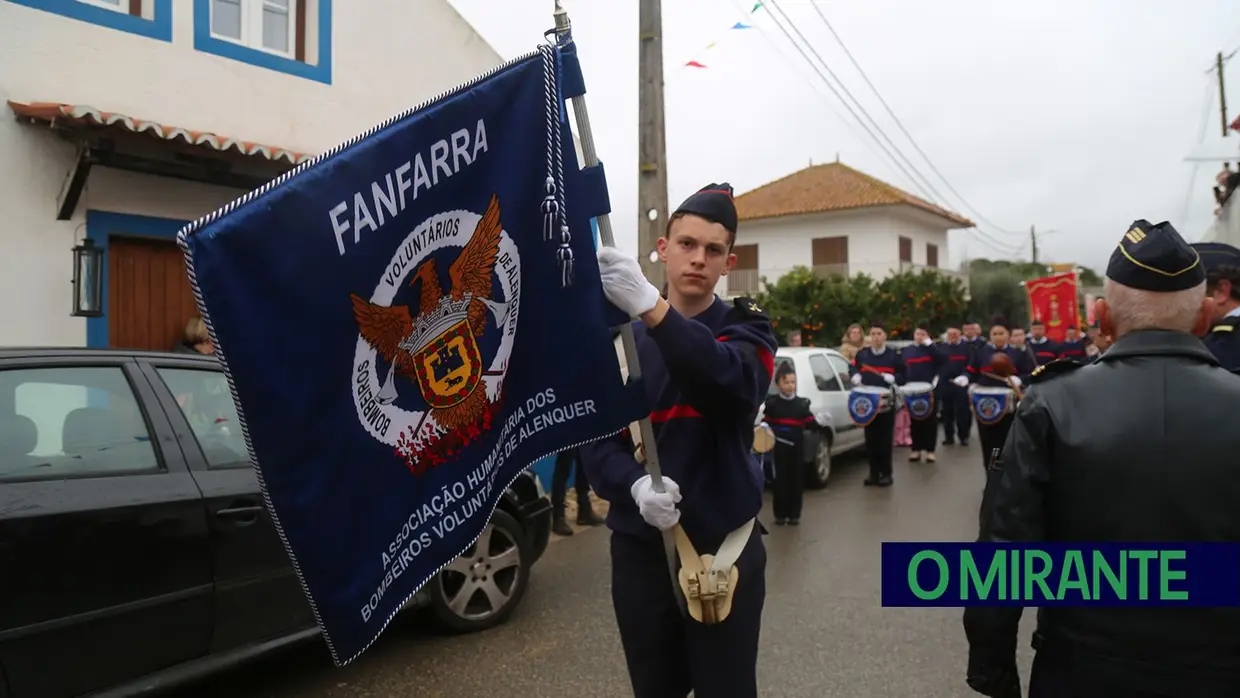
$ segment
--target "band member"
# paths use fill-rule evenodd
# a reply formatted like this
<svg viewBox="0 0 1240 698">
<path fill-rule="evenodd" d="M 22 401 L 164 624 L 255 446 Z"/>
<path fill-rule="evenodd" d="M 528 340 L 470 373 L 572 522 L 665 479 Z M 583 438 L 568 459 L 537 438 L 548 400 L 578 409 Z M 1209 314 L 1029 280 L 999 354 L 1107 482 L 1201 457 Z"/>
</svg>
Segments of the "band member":
<svg viewBox="0 0 1240 698">
<path fill-rule="evenodd" d="M 1240 498 L 1240 469 L 1233 466 L 1240 449 L 1240 411 L 1219 408 L 1240 404 L 1240 380 L 1226 372 L 1194 336 L 1210 327 L 1210 303 L 1205 297 L 1206 275 L 1193 251 L 1170 225 L 1136 221 L 1119 244 L 1106 270 L 1105 300 L 1096 302 L 1101 332 L 1117 339 L 1092 365 L 1061 360 L 1040 368 L 1018 413 L 998 470 L 991 474 L 981 508 L 980 542 L 1018 543 L 1102 541 L 1240 541 L 1240 519 L 1234 511 Z M 1029 698 L 1152 697 L 1219 698 L 1240 696 L 1240 615 L 1235 608 L 1107 608 L 1089 607 L 1045 607 L 1038 610 Z M 986 696 L 1020 696 L 1016 657 L 1021 607 L 972 607 L 963 612 L 969 646 L 968 685 Z"/>
<path fill-rule="evenodd" d="M 783 363 L 776 372 L 775 383 L 778 393 L 767 398 L 763 412 L 764 422 L 770 426 L 775 435 L 774 458 L 775 473 L 773 499 L 773 509 L 776 525 L 799 526 L 802 510 L 806 463 L 804 440 L 805 430 L 816 427 L 817 422 L 811 410 L 809 398 L 797 397 L 797 377 L 791 363 Z"/>
<path fill-rule="evenodd" d="M 904 364 L 899 354 L 886 346 L 887 335 L 881 324 L 873 323 L 869 331 L 870 346 L 864 348 L 858 352 L 850 370 L 852 384 L 891 388 L 904 383 Z M 876 414 L 864 431 L 864 438 L 871 476 L 864 481 L 864 485 L 885 487 L 893 484 L 892 473 L 893 437 L 895 418 L 895 409 Z"/>
<path fill-rule="evenodd" d="M 1208 348 L 1226 369 L 1233 371 L 1240 370 L 1240 313 L 1240 249 L 1224 243 L 1209 242 L 1193 244 L 1199 254 L 1207 274 L 1207 295 L 1214 300 L 1213 326 L 1203 340 Z"/>
<path fill-rule="evenodd" d="M 967 446 L 971 429 L 972 415 L 966 388 L 951 382 L 954 377 L 966 375 L 971 357 L 972 346 L 962 335 L 961 330 L 955 327 L 949 327 L 946 334 L 947 341 L 938 347 L 943 360 L 940 374 L 939 389 L 942 421 L 945 437 L 942 445 L 954 445 L 958 436 L 961 446 Z"/>
<path fill-rule="evenodd" d="M 1062 350 L 1058 344 L 1046 336 L 1045 327 L 1041 321 L 1035 319 L 1030 326 L 1030 335 L 1027 341 L 1027 345 L 1032 352 L 1037 366 L 1044 365 L 1059 358 Z"/>
<path fill-rule="evenodd" d="M 943 355 L 933 342 L 925 326 L 918 326 L 914 333 L 914 344 L 903 349 L 902 353 L 906 382 L 930 383 L 932 391 L 938 387 L 939 375 L 944 363 Z M 927 462 L 935 462 L 936 458 L 937 424 L 932 413 L 924 419 L 914 419 L 910 413 L 910 427 L 912 444 L 909 460 L 918 463 L 924 455 Z"/>
<path fill-rule="evenodd" d="M 1008 398 L 1014 401 L 1023 381 L 1027 380 L 1034 368 L 1028 354 L 1017 350 L 1008 344 L 1009 332 L 1005 320 L 995 320 L 990 331 L 991 341 L 974 352 L 966 376 L 959 376 L 952 380 L 959 386 L 971 385 L 975 387 L 1010 388 L 1014 394 Z M 994 449 L 1002 449 L 1012 422 L 1012 410 L 996 422 L 988 425 L 978 420 L 978 434 L 982 449 L 983 467 L 989 466 Z"/>
<path fill-rule="evenodd" d="M 1087 360 L 1087 340 L 1082 336 L 1078 327 L 1068 326 L 1065 331 L 1065 340 L 1058 345 L 1059 353 L 1058 358 L 1082 362 Z"/>
<path fill-rule="evenodd" d="M 969 345 L 971 349 L 976 349 L 986 345 L 986 339 L 982 336 L 981 324 L 971 321 L 964 324 L 964 339 Z"/>
<path fill-rule="evenodd" d="M 632 441 L 617 438 L 581 447 L 591 483 L 610 506 L 613 603 L 635 698 L 679 696 L 756 698 L 756 668 L 761 615 L 764 603 L 766 554 L 755 519 L 763 504 L 761 473 L 751 455 L 756 415 L 771 383 L 776 345 L 769 319 L 751 299 L 724 302 L 713 294 L 718 281 L 735 263 L 734 246 L 738 220 L 729 184 L 711 184 L 691 196 L 673 213 L 657 247 L 668 281 L 667 300 L 644 278 L 638 261 L 610 247 L 598 250 L 602 289 L 612 304 L 639 320 L 634 329 L 666 489 L 659 493 L 635 457 Z M 730 593 L 731 609 L 722 621 L 707 625 L 691 618 L 674 593 L 660 531 L 674 531 L 678 526 L 698 554 L 718 554 L 731 533 L 751 531 L 735 562 L 739 581 Z"/>
</svg>

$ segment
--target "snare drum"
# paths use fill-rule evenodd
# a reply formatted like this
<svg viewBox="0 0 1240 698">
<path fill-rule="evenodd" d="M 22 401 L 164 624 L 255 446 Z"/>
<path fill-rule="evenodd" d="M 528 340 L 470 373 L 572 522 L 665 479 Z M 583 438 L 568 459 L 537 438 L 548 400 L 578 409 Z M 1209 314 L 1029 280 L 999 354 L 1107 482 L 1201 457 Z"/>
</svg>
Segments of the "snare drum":
<svg viewBox="0 0 1240 698">
<path fill-rule="evenodd" d="M 910 382 L 898 388 L 900 396 L 912 419 L 919 420 L 934 418 L 934 401 L 932 384 L 928 382 Z"/>
<path fill-rule="evenodd" d="M 997 423 L 1009 414 L 1015 411 L 1018 398 L 1016 391 L 1010 388 L 1000 387 L 976 386 L 970 390 L 970 399 L 973 412 L 979 424 L 989 426 Z"/>
<path fill-rule="evenodd" d="M 890 388 L 861 385 L 853 387 L 849 394 L 848 407 L 850 418 L 859 426 L 868 426 L 878 414 L 891 411 L 894 406 L 893 392 Z"/>
</svg>

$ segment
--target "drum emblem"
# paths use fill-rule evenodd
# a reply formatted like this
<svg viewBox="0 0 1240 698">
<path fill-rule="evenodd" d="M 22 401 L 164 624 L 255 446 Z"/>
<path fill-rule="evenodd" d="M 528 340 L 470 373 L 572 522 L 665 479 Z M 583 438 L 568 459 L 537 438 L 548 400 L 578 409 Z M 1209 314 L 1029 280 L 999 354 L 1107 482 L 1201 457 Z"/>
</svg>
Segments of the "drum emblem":
<svg viewBox="0 0 1240 698">
<path fill-rule="evenodd" d="M 921 420 L 929 416 L 932 410 L 931 399 L 927 396 L 920 396 L 906 400 L 911 417 Z"/>
<path fill-rule="evenodd" d="M 1003 408 L 998 399 L 991 397 L 983 397 L 977 401 L 976 406 L 978 415 L 984 420 L 988 421 L 998 419 L 1001 415 Z"/>
<path fill-rule="evenodd" d="M 874 410 L 874 405 L 872 401 L 868 399 L 859 399 L 855 401 L 853 411 L 855 412 L 856 416 L 863 419 L 869 416 Z"/>
</svg>

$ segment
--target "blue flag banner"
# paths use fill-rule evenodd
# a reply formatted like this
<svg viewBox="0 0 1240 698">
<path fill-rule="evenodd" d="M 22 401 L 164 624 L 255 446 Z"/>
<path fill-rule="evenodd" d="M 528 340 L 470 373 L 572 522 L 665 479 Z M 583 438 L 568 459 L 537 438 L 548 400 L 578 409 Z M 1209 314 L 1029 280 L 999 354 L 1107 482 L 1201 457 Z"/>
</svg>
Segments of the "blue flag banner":
<svg viewBox="0 0 1240 698">
<path fill-rule="evenodd" d="M 882 605 L 886 607 L 1052 606 L 1156 606 L 1215 607 L 1240 605 L 1240 543 L 1180 543 L 1163 541 L 1155 543 L 1040 543 L 1018 544 L 976 543 L 882 543 Z"/>
<path fill-rule="evenodd" d="M 609 328 L 624 321 L 602 296 L 590 219 L 609 211 L 602 166 L 578 169 L 564 101 L 585 91 L 574 46 L 544 46 L 425 105 L 399 115 L 186 228 L 179 236 L 194 291 L 229 379 L 265 498 L 338 666 L 350 662 L 373 642 L 411 596 L 479 538 L 507 487 L 530 464 L 553 453 L 616 433 L 648 411 L 640 384 L 623 385 Z"/>
</svg>

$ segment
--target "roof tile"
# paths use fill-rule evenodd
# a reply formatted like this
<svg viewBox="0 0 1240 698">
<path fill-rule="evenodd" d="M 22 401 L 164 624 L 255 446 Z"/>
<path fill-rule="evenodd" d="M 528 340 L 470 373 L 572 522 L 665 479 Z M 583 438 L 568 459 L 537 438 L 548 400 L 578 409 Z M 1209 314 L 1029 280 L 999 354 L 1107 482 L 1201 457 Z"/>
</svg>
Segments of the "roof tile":
<svg viewBox="0 0 1240 698">
<path fill-rule="evenodd" d="M 273 161 L 281 161 L 295 165 L 311 159 L 313 155 L 268 145 L 244 141 L 231 137 L 143 120 L 118 113 L 102 111 L 89 106 L 47 102 L 22 103 L 8 100 L 8 105 L 17 117 L 54 124 L 66 122 L 79 125 L 121 129 L 132 133 L 149 135 L 167 141 L 179 141 L 192 145 L 206 147 L 223 152 L 234 151 L 244 155 L 260 157 Z"/>
<path fill-rule="evenodd" d="M 962 228 L 976 227 L 972 221 L 852 168 L 837 162 L 809 167 L 740 195 L 735 200 L 740 220 L 759 220 L 791 215 L 832 212 L 883 206 L 908 205 L 939 216 Z"/>
</svg>

